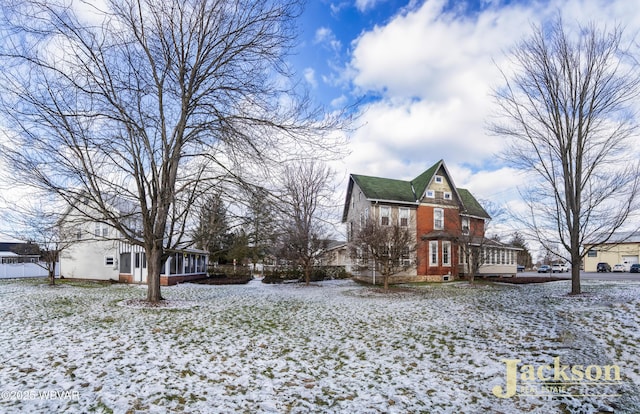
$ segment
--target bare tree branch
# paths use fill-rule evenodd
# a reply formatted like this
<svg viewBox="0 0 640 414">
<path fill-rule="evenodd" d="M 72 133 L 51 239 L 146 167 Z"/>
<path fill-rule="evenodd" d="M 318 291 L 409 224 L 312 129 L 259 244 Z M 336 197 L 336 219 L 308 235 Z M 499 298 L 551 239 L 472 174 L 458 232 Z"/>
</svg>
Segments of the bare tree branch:
<svg viewBox="0 0 640 414">
<path fill-rule="evenodd" d="M 56 194 L 90 221 L 106 222 L 131 242 L 144 247 L 149 257 L 148 301 L 160 300 L 160 268 L 170 250 L 182 246 L 186 227 L 193 221 L 192 204 L 204 191 L 225 181 L 241 181 L 247 165 L 262 167 L 303 150 L 320 154 L 341 146 L 328 141 L 343 119 L 341 114 L 325 114 L 291 83 L 285 57 L 295 40 L 294 22 L 302 8 L 300 0 L 199 0 L 180 2 L 149 0 L 107 0 L 101 10 L 87 2 L 65 2 L 26 0 L 3 8 L 0 50 L 0 103 L 6 116 L 7 139 L 1 149 L 14 181 Z M 140 225 L 132 225 L 112 206 L 121 199 L 138 206 L 134 213 Z M 77 208 L 83 199 L 94 209 Z"/>
<path fill-rule="evenodd" d="M 619 228 L 628 223 L 632 213 L 638 210 L 640 167 L 631 147 L 638 131 L 637 115 L 634 106 L 640 92 L 640 68 L 637 61 L 624 46 L 621 27 L 599 30 L 594 24 L 582 27 L 577 35 L 566 31 L 562 19 L 558 17 L 549 27 L 535 27 L 532 36 L 520 42 L 512 52 L 513 75 L 503 72 L 505 87 L 494 91 L 500 118 L 491 125 L 491 131 L 509 138 L 510 145 L 502 156 L 515 167 L 532 173 L 527 177 L 528 185 L 521 190 L 529 214 L 519 217 L 529 230 L 546 249 L 559 244 L 566 252 L 566 259 L 572 263 L 572 294 L 580 293 L 579 265 L 586 252 L 584 245 L 608 242 Z"/>
</svg>

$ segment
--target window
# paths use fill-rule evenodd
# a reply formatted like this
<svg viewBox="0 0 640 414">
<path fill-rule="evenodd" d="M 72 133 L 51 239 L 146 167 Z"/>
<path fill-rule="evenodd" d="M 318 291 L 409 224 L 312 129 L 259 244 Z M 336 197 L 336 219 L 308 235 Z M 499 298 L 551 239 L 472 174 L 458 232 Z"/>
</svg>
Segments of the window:
<svg viewBox="0 0 640 414">
<path fill-rule="evenodd" d="M 443 183 L 443 177 L 439 175 L 435 175 L 434 179 L 435 183 L 439 183 L 439 184 Z"/>
<path fill-rule="evenodd" d="M 444 210 L 440 208 L 435 208 L 434 211 L 434 229 L 437 230 L 443 230 L 444 226 Z"/>
<path fill-rule="evenodd" d="M 442 258 L 443 266 L 450 266 L 451 264 L 451 242 L 449 241 L 443 241 L 442 246 Z"/>
<path fill-rule="evenodd" d="M 590 249 L 587 254 L 587 257 L 597 257 L 597 250 L 593 249 Z"/>
<path fill-rule="evenodd" d="M 426 193 L 426 197 L 429 198 L 435 198 L 435 191 L 433 190 L 427 190 Z"/>
<path fill-rule="evenodd" d="M 382 206 L 380 207 L 381 225 L 389 225 L 390 223 L 390 207 L 386 206 Z"/>
<path fill-rule="evenodd" d="M 437 266 L 438 264 L 438 242 L 436 241 L 430 241 L 429 247 L 430 265 L 433 266 Z"/>
<path fill-rule="evenodd" d="M 452 198 L 452 193 L 450 192 L 444 192 L 443 195 L 444 199 L 447 200 L 451 200 Z"/>
<path fill-rule="evenodd" d="M 109 229 L 107 225 L 103 223 L 96 223 L 95 230 L 95 236 L 102 237 L 107 237 L 109 234 Z"/>
<path fill-rule="evenodd" d="M 75 232 L 75 236 L 76 240 L 81 240 L 82 236 L 82 232 L 81 228 L 76 228 Z"/>
<path fill-rule="evenodd" d="M 468 217 L 462 217 L 461 222 L 461 226 L 462 234 L 465 235 L 469 235 L 470 231 L 470 221 Z"/>
<path fill-rule="evenodd" d="M 408 227 L 409 223 L 409 209 L 407 208 L 400 208 L 399 211 L 399 225 L 402 227 Z"/>
<path fill-rule="evenodd" d="M 410 253 L 408 248 L 406 247 L 402 249 L 400 261 L 401 261 L 401 265 L 405 267 L 409 267 L 411 263 Z"/>
<path fill-rule="evenodd" d="M 105 266 L 114 266 L 115 260 L 113 256 L 106 256 L 105 259 Z"/>
</svg>

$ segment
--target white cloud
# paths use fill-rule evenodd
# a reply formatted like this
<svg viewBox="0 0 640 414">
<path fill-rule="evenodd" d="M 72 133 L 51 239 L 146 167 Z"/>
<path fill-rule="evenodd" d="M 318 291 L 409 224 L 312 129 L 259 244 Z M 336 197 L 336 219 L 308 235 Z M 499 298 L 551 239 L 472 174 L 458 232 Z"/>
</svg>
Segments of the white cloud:
<svg viewBox="0 0 640 414">
<path fill-rule="evenodd" d="M 312 68 L 305 68 L 304 73 L 304 77 L 307 82 L 310 85 L 314 88 L 318 87 L 317 86 L 317 81 L 315 77 L 315 70 Z"/>
<path fill-rule="evenodd" d="M 340 51 L 342 47 L 341 41 L 337 39 L 335 35 L 331 29 L 326 27 L 322 27 L 317 29 L 315 34 L 314 43 L 323 45 L 329 49 L 336 53 Z"/>
<path fill-rule="evenodd" d="M 355 3 L 356 8 L 361 12 L 364 12 L 368 10 L 373 9 L 376 5 L 377 4 L 385 0 L 356 0 Z"/>
<path fill-rule="evenodd" d="M 414 177 L 440 159 L 444 159 L 458 185 L 469 189 L 480 198 L 499 199 L 506 203 L 518 197 L 516 188 L 522 181 L 522 177 L 501 165 L 496 156 L 504 145 L 503 138 L 486 134 L 486 125 L 494 108 L 490 92 L 503 82 L 498 67 L 508 69 L 505 56 L 508 50 L 519 40 L 531 33 L 531 26 L 553 17 L 560 11 L 566 21 L 587 23 L 598 17 L 597 23 L 613 27 L 617 22 L 627 26 L 633 36 L 640 27 L 640 11 L 627 1 L 581 0 L 557 0 L 499 7 L 492 1 L 490 7 L 469 17 L 442 12 L 447 0 L 427 0 L 419 8 L 405 9 L 383 26 L 377 26 L 353 40 L 351 60 L 343 75 L 348 76 L 357 93 L 377 96 L 381 98 L 363 106 L 360 119 L 362 125 L 351 137 L 352 153 L 345 162 L 350 172 L 405 179 Z M 366 6 L 371 2 L 363 1 L 361 5 Z"/>
</svg>

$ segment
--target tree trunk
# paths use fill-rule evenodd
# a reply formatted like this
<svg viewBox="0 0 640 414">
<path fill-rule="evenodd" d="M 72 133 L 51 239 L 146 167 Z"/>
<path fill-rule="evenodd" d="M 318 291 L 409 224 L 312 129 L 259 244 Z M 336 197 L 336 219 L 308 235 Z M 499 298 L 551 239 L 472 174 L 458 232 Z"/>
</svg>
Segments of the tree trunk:
<svg viewBox="0 0 640 414">
<path fill-rule="evenodd" d="M 49 267 L 48 271 L 49 275 L 49 284 L 50 286 L 54 286 L 55 284 L 55 268 L 56 266 L 54 261 L 53 263 L 48 266 Z"/>
<path fill-rule="evenodd" d="M 389 287 L 389 282 L 388 284 L 389 276 L 387 272 L 385 272 L 384 276 L 383 274 L 383 279 L 384 285 L 383 289 L 385 293 L 388 293 Z"/>
<path fill-rule="evenodd" d="M 164 300 L 162 299 L 160 287 L 160 275 L 162 268 L 162 246 L 154 246 L 146 250 L 148 252 L 147 257 L 148 270 L 147 279 L 148 288 L 147 295 L 147 301 L 154 303 Z"/>
<path fill-rule="evenodd" d="M 304 268 L 305 284 L 307 286 L 311 285 L 310 284 L 310 279 L 311 267 L 309 264 L 305 264 Z"/>
<path fill-rule="evenodd" d="M 571 266 L 571 295 L 577 295 L 581 294 L 580 268 L 580 264 L 582 259 L 579 255 L 572 255 Z"/>
</svg>

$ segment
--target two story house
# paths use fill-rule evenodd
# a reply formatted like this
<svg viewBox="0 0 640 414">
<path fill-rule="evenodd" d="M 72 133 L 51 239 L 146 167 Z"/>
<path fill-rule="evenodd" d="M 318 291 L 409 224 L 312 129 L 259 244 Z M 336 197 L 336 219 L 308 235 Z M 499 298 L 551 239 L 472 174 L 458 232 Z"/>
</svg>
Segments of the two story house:
<svg viewBox="0 0 640 414">
<path fill-rule="evenodd" d="M 350 242 L 366 220 L 375 220 L 381 225 L 398 225 L 407 228 L 415 238 L 416 246 L 413 256 L 405 259 L 409 265 L 405 270 L 392 278 L 392 282 L 419 281 L 446 281 L 463 277 L 470 272 L 481 275 L 515 274 L 517 270 L 517 249 L 498 242 L 485 239 L 485 224 L 491 217 L 470 192 L 456 186 L 442 159 L 412 180 L 408 181 L 351 174 L 349 180 L 342 219 L 347 227 L 347 238 Z M 375 278 L 375 269 L 369 269 L 354 276 L 366 279 Z M 474 267 L 472 256 L 477 258 L 478 265 Z"/>
<path fill-rule="evenodd" d="M 147 284 L 147 256 L 143 247 L 125 239 L 116 228 L 101 220 L 99 214 L 90 207 L 79 202 L 74 209 L 69 209 L 60 224 L 65 230 L 61 232 L 74 240 L 60 255 L 60 276 L 65 278 L 93 280 L 107 280 L 139 284 Z M 165 286 L 207 277 L 208 255 L 206 251 L 190 248 L 177 248 L 169 252 L 169 256 L 163 266 L 160 277 L 160 284 Z M 136 208 L 133 204 L 114 197 L 112 205 L 112 209 L 122 216 L 128 228 L 141 229 L 142 225 L 136 213 Z"/>
</svg>

